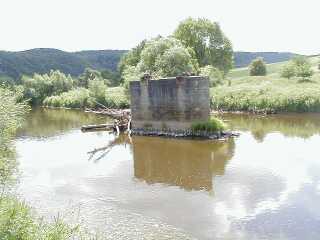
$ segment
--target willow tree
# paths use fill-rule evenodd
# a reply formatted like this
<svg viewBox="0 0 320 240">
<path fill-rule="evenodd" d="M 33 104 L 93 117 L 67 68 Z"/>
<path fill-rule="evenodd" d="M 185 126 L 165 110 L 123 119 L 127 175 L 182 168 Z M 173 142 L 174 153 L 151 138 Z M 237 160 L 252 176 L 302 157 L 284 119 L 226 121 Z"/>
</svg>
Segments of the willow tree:
<svg viewBox="0 0 320 240">
<path fill-rule="evenodd" d="M 226 74 L 233 66 L 233 50 L 232 45 L 230 41 L 225 35 L 222 31 L 218 23 L 214 22 L 204 18 L 195 19 L 189 18 L 180 23 L 173 35 L 177 39 L 183 43 L 185 47 L 193 49 L 195 53 L 196 58 L 200 66 L 203 67 L 207 65 L 211 65 L 217 68 Z"/>
</svg>

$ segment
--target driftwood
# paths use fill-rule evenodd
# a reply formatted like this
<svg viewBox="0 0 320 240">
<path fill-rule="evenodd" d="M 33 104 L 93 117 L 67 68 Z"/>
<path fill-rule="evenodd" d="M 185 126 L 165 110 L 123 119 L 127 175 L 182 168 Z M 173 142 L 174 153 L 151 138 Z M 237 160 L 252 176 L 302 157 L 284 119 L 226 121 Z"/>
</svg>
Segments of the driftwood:
<svg viewBox="0 0 320 240">
<path fill-rule="evenodd" d="M 113 124 L 104 124 L 94 125 L 82 126 L 81 130 L 84 131 L 97 131 L 102 130 L 100 131 L 107 130 L 117 132 L 118 134 L 121 132 L 126 132 L 130 133 L 131 127 L 131 113 L 129 109 L 123 109 L 125 110 L 117 109 L 110 109 L 99 103 L 97 103 L 98 105 L 103 107 L 103 109 L 94 110 L 88 109 L 84 111 L 90 113 L 101 114 L 107 116 L 114 119 L 114 120 Z"/>
<path fill-rule="evenodd" d="M 98 125 L 89 125 L 83 126 L 81 127 L 81 131 L 91 131 L 106 130 L 112 130 L 114 126 L 112 125 L 114 124 L 100 124 Z"/>
<path fill-rule="evenodd" d="M 98 114 L 105 115 L 114 119 L 121 120 L 125 119 L 129 119 L 131 116 L 130 109 L 113 109 L 106 108 L 102 109 L 94 110 L 90 109 L 86 109 L 85 112 Z"/>
</svg>

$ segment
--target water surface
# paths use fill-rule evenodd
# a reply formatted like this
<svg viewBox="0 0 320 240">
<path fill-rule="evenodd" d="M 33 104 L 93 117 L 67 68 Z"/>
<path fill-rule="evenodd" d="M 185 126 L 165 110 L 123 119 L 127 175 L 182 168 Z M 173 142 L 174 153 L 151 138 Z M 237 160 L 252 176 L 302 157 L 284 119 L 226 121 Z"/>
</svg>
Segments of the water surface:
<svg viewBox="0 0 320 240">
<path fill-rule="evenodd" d="M 19 134 L 16 143 L 22 174 L 20 184 L 20 193 L 40 214 L 49 218 L 60 212 L 72 221 L 76 218 L 81 220 L 92 229 L 106 234 L 109 239 L 317 239 L 320 233 L 320 164 L 318 151 L 320 140 L 320 114 L 296 114 L 265 116 L 235 115 L 228 114 L 222 115 L 231 128 L 241 133 L 240 137 L 226 141 L 202 141 L 180 140 L 150 137 L 137 137 L 117 136 L 103 132 L 80 133 L 79 127 L 84 124 L 104 122 L 108 119 L 76 111 L 38 109 L 31 113 L 24 128 Z"/>
</svg>

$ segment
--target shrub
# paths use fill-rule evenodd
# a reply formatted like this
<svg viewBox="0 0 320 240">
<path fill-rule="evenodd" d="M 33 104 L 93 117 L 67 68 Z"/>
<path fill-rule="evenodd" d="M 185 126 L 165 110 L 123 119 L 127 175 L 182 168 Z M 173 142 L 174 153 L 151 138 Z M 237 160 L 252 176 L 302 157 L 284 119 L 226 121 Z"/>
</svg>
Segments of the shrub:
<svg viewBox="0 0 320 240">
<path fill-rule="evenodd" d="M 250 76 L 265 76 L 267 73 L 266 64 L 263 59 L 263 58 L 260 57 L 252 61 L 249 67 L 249 70 Z"/>
<path fill-rule="evenodd" d="M 214 87 L 215 86 L 223 83 L 223 73 L 218 69 L 210 65 L 208 65 L 200 69 L 200 76 L 204 76 L 209 78 L 210 86 L 210 87 Z"/>
<path fill-rule="evenodd" d="M 129 101 L 128 96 L 126 93 L 125 89 L 121 87 L 116 87 L 112 88 L 108 88 L 105 97 L 104 105 L 111 108 L 128 108 L 130 104 Z"/>
<path fill-rule="evenodd" d="M 109 84 L 109 80 L 104 78 L 101 72 L 100 71 L 89 68 L 86 68 L 85 70 L 78 78 L 75 85 L 79 87 L 89 88 L 90 81 L 97 80 L 104 82 L 105 85 L 107 85 Z"/>
<path fill-rule="evenodd" d="M 94 101 L 100 102 L 100 103 L 104 101 L 106 93 L 107 87 L 104 82 L 103 80 L 98 79 L 94 79 L 89 81 L 89 89 L 90 97 L 94 98 L 96 100 Z"/>
<path fill-rule="evenodd" d="M 90 92 L 90 90 L 83 88 L 79 88 L 63 93 L 60 95 L 48 97 L 43 101 L 43 105 L 49 107 L 62 107 L 69 108 L 102 107 L 98 104 L 101 104 L 110 108 L 125 108 L 129 107 L 129 101 L 124 88 L 120 87 L 108 88 L 102 91 L 97 90 L 95 85 L 94 89 L 96 89 L 98 93 Z"/>
<path fill-rule="evenodd" d="M 45 74 L 41 75 L 39 74 L 35 74 L 31 77 L 23 76 L 21 80 L 25 90 L 25 95 L 24 93 L 26 99 L 31 99 L 31 104 L 41 104 L 44 99 L 49 96 L 57 95 L 70 90 L 73 86 L 73 80 L 70 75 L 66 75 L 57 70 L 58 71 L 51 70 L 49 74 Z"/>
<path fill-rule="evenodd" d="M 60 95 L 48 97 L 43 101 L 43 105 L 46 106 L 58 107 L 77 108 L 83 108 L 89 106 L 90 106 L 90 97 L 89 90 L 84 88 L 78 88 L 67 92 L 63 93 Z"/>
<path fill-rule="evenodd" d="M 313 71 L 311 67 L 311 65 L 308 59 L 304 57 L 296 57 L 293 59 L 281 69 L 281 77 L 287 78 L 289 79 L 293 77 L 298 77 L 300 80 L 300 82 L 306 81 L 310 81 L 311 78 L 314 72 Z"/>
<path fill-rule="evenodd" d="M 310 63 L 305 63 L 305 64 L 298 66 L 297 66 L 296 70 L 296 74 L 299 79 L 301 80 L 299 81 L 310 81 L 313 74 L 314 73 L 312 69 L 311 70 L 311 66 Z"/>
<path fill-rule="evenodd" d="M 222 131 L 226 129 L 226 126 L 222 120 L 215 118 L 211 118 L 211 119 L 205 122 L 196 122 L 192 124 L 191 129 L 191 130 L 195 132 L 198 131 L 214 132 L 218 132 Z"/>
<path fill-rule="evenodd" d="M 289 63 L 285 65 L 281 70 L 281 77 L 289 79 L 295 76 L 296 76 L 296 69 L 294 65 L 295 64 Z"/>
<path fill-rule="evenodd" d="M 142 75 L 139 71 L 136 66 L 127 66 L 123 71 L 122 78 L 123 76 L 123 82 L 124 80 L 123 86 L 127 91 L 129 88 L 130 81 L 139 81 L 142 76 Z"/>
</svg>

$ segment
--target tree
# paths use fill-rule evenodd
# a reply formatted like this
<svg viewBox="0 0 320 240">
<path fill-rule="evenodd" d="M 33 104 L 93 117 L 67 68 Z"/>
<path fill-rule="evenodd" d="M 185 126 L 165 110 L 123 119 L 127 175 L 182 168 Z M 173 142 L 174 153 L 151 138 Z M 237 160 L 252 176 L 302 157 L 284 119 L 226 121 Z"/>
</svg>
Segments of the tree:
<svg viewBox="0 0 320 240">
<path fill-rule="evenodd" d="M 114 72 L 110 70 L 106 69 L 101 72 L 101 75 L 103 79 L 107 79 L 109 83 L 109 86 L 116 87 L 114 86 L 119 86 L 120 84 L 121 77 L 119 72 Z"/>
<path fill-rule="evenodd" d="M 94 79 L 89 81 L 89 87 L 90 97 L 92 97 L 96 101 L 100 103 L 102 103 L 104 102 L 106 93 L 107 87 L 104 82 L 103 80 L 99 79 Z"/>
<path fill-rule="evenodd" d="M 145 46 L 146 42 L 146 40 L 143 40 L 143 41 L 139 43 L 137 47 L 134 48 L 127 53 L 121 58 L 119 63 L 118 66 L 118 71 L 120 72 L 121 76 L 127 66 L 136 66 L 140 61 L 141 56 L 140 58 L 141 53 Z"/>
<path fill-rule="evenodd" d="M 290 79 L 291 78 L 295 76 L 296 76 L 296 69 L 294 64 L 293 63 L 289 63 L 285 65 L 281 70 L 281 77 Z"/>
<path fill-rule="evenodd" d="M 225 36 L 220 27 L 218 23 L 212 22 L 210 20 L 203 18 L 196 19 L 188 18 L 180 23 L 173 35 L 176 38 L 180 40 L 185 47 L 193 49 L 195 53 L 195 56 L 200 66 L 203 67 L 207 65 L 211 65 L 219 69 L 225 74 L 233 67 L 233 52 L 232 45 L 229 39 Z"/>
<path fill-rule="evenodd" d="M 84 72 L 78 77 L 78 84 L 81 88 L 82 87 L 88 88 L 89 86 L 89 81 L 91 80 L 98 79 L 102 79 L 102 76 L 100 72 L 96 70 L 90 68 L 86 68 Z"/>
<path fill-rule="evenodd" d="M 294 66 L 299 67 L 305 65 L 310 65 L 310 63 L 306 57 L 300 56 L 296 56 L 298 57 L 294 57 L 292 60 L 293 65 L 296 65 Z"/>
<path fill-rule="evenodd" d="M 51 70 L 49 74 L 45 74 L 41 75 L 39 74 L 35 74 L 31 77 L 27 76 L 23 76 L 21 80 L 24 87 L 24 94 L 27 99 L 31 99 L 32 104 L 41 104 L 45 97 L 53 95 L 57 95 L 70 90 L 73 86 L 73 78 L 69 75 L 67 76 L 63 73 L 58 70 Z"/>
<path fill-rule="evenodd" d="M 125 68 L 123 73 L 122 76 L 124 80 L 123 85 L 123 87 L 127 90 L 129 89 L 129 85 L 130 81 L 139 81 L 142 76 L 142 75 L 139 71 L 136 66 L 130 66 L 130 65 Z"/>
<path fill-rule="evenodd" d="M 263 59 L 264 58 L 259 57 L 252 61 L 249 67 L 249 70 L 250 76 L 265 76 L 267 73 L 266 64 Z"/>
<path fill-rule="evenodd" d="M 172 37 L 164 38 L 159 38 L 153 39 L 147 42 L 141 54 L 141 58 L 139 63 L 137 64 L 137 68 L 140 73 L 146 73 L 150 74 L 154 78 L 174 76 L 182 74 L 189 72 L 197 72 L 198 68 L 197 61 L 192 58 L 192 49 L 187 49 L 182 45 L 180 41 Z"/>
<path fill-rule="evenodd" d="M 211 87 L 213 87 L 219 84 L 222 84 L 223 80 L 223 73 L 218 69 L 210 65 L 209 65 L 200 69 L 200 76 L 204 76 L 209 78 L 210 86 Z"/>
<path fill-rule="evenodd" d="M 55 70 L 51 70 L 49 74 L 49 78 L 51 82 L 52 86 L 52 94 L 57 95 L 70 90 L 73 86 L 73 80 L 70 74 L 66 76 L 66 75 L 58 70 L 54 71 Z"/>
<path fill-rule="evenodd" d="M 313 74 L 314 73 L 311 67 L 310 63 L 307 63 L 299 66 L 297 66 L 296 71 L 297 76 L 300 80 L 301 81 L 310 81 Z"/>
</svg>

